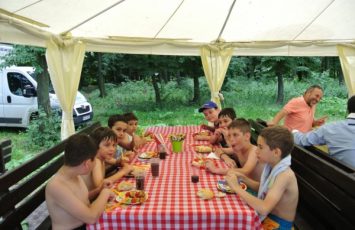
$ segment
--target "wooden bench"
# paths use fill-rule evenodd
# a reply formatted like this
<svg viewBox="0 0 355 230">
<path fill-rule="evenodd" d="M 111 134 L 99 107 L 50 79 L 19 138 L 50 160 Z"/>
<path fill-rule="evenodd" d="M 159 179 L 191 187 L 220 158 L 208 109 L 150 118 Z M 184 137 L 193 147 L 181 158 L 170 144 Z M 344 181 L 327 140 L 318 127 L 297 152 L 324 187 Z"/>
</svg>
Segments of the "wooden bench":
<svg viewBox="0 0 355 230">
<path fill-rule="evenodd" d="M 300 223 L 305 223 L 315 229 L 355 229 L 355 220 L 354 216 L 355 200 L 355 170 L 351 168 L 317 148 L 311 147 L 304 148 L 296 145 L 291 153 L 292 157 L 292 162 L 291 167 L 295 173 L 297 178 L 299 190 L 299 200 L 297 214 L 295 222 L 296 228 L 303 229 Z M 250 120 L 254 132 L 252 138 L 256 137 L 264 127 L 260 122 Z"/>
<path fill-rule="evenodd" d="M 12 145 L 12 141 L 9 139 L 1 139 L 0 142 L 0 175 L 4 173 L 6 170 L 6 163 L 8 163 L 11 159 Z"/>
<path fill-rule="evenodd" d="M 6 172 L 0 176 L 0 229 L 22 229 L 21 222 L 39 206 L 45 201 L 45 186 L 48 179 L 62 166 L 64 157 L 63 153 L 67 140 L 65 140 L 51 148 L 39 154 L 27 162 L 18 167 Z M 78 133 L 90 134 L 95 128 L 100 127 L 100 123 L 97 122 L 85 128 Z M 50 229 L 51 224 L 48 216 L 40 225 L 37 229 Z"/>
</svg>

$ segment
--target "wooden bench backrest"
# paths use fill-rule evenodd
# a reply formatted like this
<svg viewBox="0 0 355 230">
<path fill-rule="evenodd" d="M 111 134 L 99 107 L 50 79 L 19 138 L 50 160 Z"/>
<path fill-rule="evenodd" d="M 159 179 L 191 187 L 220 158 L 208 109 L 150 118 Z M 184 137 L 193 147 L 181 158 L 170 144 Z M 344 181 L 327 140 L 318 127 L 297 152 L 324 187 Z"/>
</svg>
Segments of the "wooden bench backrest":
<svg viewBox="0 0 355 230">
<path fill-rule="evenodd" d="M 1 139 L 0 142 L 0 175 L 6 171 L 5 164 L 11 160 L 12 145 L 12 141 L 9 139 Z"/>
<path fill-rule="evenodd" d="M 355 226 L 354 210 L 355 204 L 355 172 L 347 172 L 328 161 L 323 159 L 317 155 L 299 146 L 296 145 L 292 153 L 292 166 L 291 166 L 297 177 L 299 186 L 300 198 L 299 207 L 302 209 L 307 209 L 311 208 L 313 212 L 321 221 L 326 226 L 331 227 L 334 229 L 348 229 Z M 307 218 L 311 221 L 314 217 Z"/>
<path fill-rule="evenodd" d="M 63 165 L 63 153 L 67 141 L 66 139 L 53 147 L 39 154 L 38 155 L 22 165 L 7 172 L 0 176 L 0 215 L 3 219 L 0 223 L 0 229 L 11 229 L 19 226 L 22 221 L 39 206 L 45 199 L 45 187 L 47 180 Z M 94 124 L 80 131 L 79 133 L 84 133 L 88 134 L 101 125 L 98 123 L 94 123 Z"/>
</svg>

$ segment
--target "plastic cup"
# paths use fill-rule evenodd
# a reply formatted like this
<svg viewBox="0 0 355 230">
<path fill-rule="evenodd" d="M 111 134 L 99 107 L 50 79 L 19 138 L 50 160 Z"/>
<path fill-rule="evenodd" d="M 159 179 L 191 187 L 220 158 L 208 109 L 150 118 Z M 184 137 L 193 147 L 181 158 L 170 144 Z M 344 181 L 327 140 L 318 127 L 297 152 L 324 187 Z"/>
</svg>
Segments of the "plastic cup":
<svg viewBox="0 0 355 230">
<path fill-rule="evenodd" d="M 157 146 L 157 150 L 159 154 L 159 159 L 166 159 L 166 153 L 167 155 L 165 147 L 161 144 L 160 144 L 158 145 Z"/>
<path fill-rule="evenodd" d="M 159 166 L 160 160 L 157 158 L 153 158 L 150 160 L 151 168 L 151 172 L 153 177 L 158 177 L 159 175 Z"/>
<path fill-rule="evenodd" d="M 172 150 L 174 153 L 178 153 L 182 152 L 183 146 L 183 141 L 171 141 L 172 145 Z"/>
<path fill-rule="evenodd" d="M 143 172 L 140 173 L 139 173 L 135 176 L 136 184 L 136 189 L 139 190 L 144 190 L 145 178 L 145 176 Z"/>
<path fill-rule="evenodd" d="M 197 167 L 192 167 L 191 176 L 191 182 L 194 183 L 198 183 L 199 181 L 199 169 L 195 168 Z"/>
</svg>

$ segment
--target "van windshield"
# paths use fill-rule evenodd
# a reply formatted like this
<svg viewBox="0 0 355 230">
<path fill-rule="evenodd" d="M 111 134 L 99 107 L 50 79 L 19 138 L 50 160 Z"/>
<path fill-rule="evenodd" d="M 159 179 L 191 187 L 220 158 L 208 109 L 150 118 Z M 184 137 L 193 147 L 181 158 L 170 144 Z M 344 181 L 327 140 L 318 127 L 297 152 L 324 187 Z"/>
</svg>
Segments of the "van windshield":
<svg viewBox="0 0 355 230">
<path fill-rule="evenodd" d="M 38 76 L 36 72 L 34 71 L 27 71 L 28 74 L 37 82 L 38 82 Z M 54 94 L 55 94 L 54 88 L 53 87 L 51 83 L 51 81 L 49 81 L 49 93 Z"/>
</svg>

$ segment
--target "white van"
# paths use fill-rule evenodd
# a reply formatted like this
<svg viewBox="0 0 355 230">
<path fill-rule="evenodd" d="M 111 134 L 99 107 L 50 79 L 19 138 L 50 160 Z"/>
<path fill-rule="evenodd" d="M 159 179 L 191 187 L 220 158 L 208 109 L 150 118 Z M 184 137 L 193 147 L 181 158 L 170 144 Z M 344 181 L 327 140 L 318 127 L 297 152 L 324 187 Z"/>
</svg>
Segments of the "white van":
<svg viewBox="0 0 355 230">
<path fill-rule="evenodd" d="M 28 127 L 30 121 L 33 116 L 37 115 L 38 111 L 37 96 L 37 85 L 36 78 L 33 67 L 21 67 L 13 66 L 15 67 L 10 67 L 0 70 L 0 126 L 17 127 Z M 73 118 L 76 126 L 82 123 L 92 120 L 93 116 L 92 106 L 80 92 L 78 92 L 76 98 L 73 110 Z M 53 90 L 52 89 L 49 96 L 52 109 L 58 109 L 60 108 L 58 99 Z"/>
</svg>

